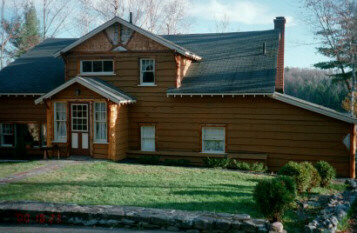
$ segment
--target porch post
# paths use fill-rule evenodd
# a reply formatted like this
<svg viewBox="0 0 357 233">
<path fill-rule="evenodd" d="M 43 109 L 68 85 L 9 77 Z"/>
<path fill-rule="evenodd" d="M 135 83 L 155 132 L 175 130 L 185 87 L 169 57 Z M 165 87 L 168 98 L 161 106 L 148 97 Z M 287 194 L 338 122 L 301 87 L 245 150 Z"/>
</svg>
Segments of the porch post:
<svg viewBox="0 0 357 233">
<path fill-rule="evenodd" d="M 351 127 L 350 140 L 350 178 L 356 178 L 356 162 L 355 158 L 356 142 L 356 126 L 354 123 Z"/>
</svg>

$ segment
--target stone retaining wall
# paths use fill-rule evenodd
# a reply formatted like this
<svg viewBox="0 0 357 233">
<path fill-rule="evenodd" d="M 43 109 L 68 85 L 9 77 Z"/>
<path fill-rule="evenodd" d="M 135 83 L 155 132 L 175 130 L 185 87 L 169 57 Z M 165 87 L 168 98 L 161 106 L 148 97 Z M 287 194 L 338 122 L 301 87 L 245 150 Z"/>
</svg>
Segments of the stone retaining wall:
<svg viewBox="0 0 357 233">
<path fill-rule="evenodd" d="M 317 217 L 307 225 L 305 227 L 305 233 L 319 233 L 321 232 L 332 233 L 336 232 L 338 224 L 343 218 L 347 216 L 348 211 L 349 211 L 351 206 L 357 197 L 357 181 L 353 179 L 350 179 L 345 182 L 350 185 L 350 189 L 342 193 L 332 195 L 325 209 L 323 209 Z"/>
<path fill-rule="evenodd" d="M 185 231 L 190 233 L 209 232 L 213 232 L 217 233 L 221 232 L 248 233 L 266 233 L 270 227 L 269 223 L 265 220 L 255 219 L 251 219 L 249 215 L 243 214 L 234 214 L 203 212 L 197 212 L 174 210 L 168 210 L 136 207 L 118 206 L 92 205 L 59 204 L 28 202 L 20 202 L 0 201 L 0 221 L 8 223 L 29 224 L 54 224 L 94 226 L 119 227 L 157 229 L 162 229 L 172 231 Z"/>
</svg>

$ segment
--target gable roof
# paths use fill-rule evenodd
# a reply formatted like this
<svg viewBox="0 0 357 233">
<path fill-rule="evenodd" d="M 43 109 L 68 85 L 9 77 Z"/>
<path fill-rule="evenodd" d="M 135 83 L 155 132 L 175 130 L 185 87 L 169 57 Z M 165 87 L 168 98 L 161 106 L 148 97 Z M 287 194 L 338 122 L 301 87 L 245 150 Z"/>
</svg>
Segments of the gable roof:
<svg viewBox="0 0 357 233">
<path fill-rule="evenodd" d="M 128 95 L 123 92 L 114 86 L 104 81 L 97 78 L 85 78 L 78 76 L 62 84 L 46 94 L 35 100 L 35 104 L 39 104 L 39 103 L 43 102 L 43 100 L 50 98 L 54 95 L 65 89 L 75 83 L 77 83 L 106 98 L 117 104 L 124 103 L 135 103 L 136 101 L 135 99 Z"/>
<path fill-rule="evenodd" d="M 0 93 L 9 95 L 14 94 L 20 94 L 41 95 L 56 87 L 64 82 L 64 64 L 62 59 L 53 57 L 53 54 L 57 51 L 75 40 L 76 39 L 47 39 L 33 48 L 19 58 L 18 58 L 0 71 Z"/>
<path fill-rule="evenodd" d="M 275 84 L 277 61 L 277 56 L 279 41 L 279 30 L 227 33 L 194 34 L 188 35 L 168 35 L 163 37 L 189 49 L 201 55 L 203 59 L 199 62 L 193 62 L 188 70 L 180 88 L 171 88 L 167 91 L 167 95 L 175 95 L 180 94 L 185 95 L 218 94 L 227 93 L 225 94 L 254 93 L 266 94 L 275 92 Z M 263 43 L 266 43 L 266 54 L 263 54 Z"/>
<path fill-rule="evenodd" d="M 201 57 L 187 49 L 168 40 L 158 35 L 156 35 L 137 26 L 119 17 L 114 17 L 114 18 L 110 20 L 88 33 L 69 45 L 65 47 L 58 51 L 55 55 L 57 57 L 61 55 L 61 53 L 64 53 L 70 50 L 76 46 L 82 43 L 93 36 L 102 31 L 108 27 L 116 23 L 122 24 L 123 25 L 147 37 L 168 48 L 173 50 L 182 55 L 190 58 L 194 60 L 199 60 L 202 58 Z"/>
<path fill-rule="evenodd" d="M 346 114 L 341 113 L 329 108 L 300 99 L 286 94 L 282 94 L 277 92 L 273 93 L 275 94 L 268 96 L 279 101 L 292 105 L 311 111 L 320 114 L 352 124 L 357 124 L 357 119 Z"/>
</svg>

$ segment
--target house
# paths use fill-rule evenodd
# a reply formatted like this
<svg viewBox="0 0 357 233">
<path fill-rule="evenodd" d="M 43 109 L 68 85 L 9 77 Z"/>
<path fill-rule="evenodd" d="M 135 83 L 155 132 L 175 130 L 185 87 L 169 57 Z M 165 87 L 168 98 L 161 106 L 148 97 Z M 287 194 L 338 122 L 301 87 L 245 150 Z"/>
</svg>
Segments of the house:
<svg viewBox="0 0 357 233">
<path fill-rule="evenodd" d="M 274 21 L 274 29 L 265 31 L 176 35 L 157 36 L 121 18 L 116 17 L 78 39 L 47 39 L 11 64 L 0 72 L 0 156 L 12 155 L 20 142 L 26 145 L 28 153 L 41 153 L 41 147 L 59 145 L 62 156 L 77 155 L 87 155 L 92 157 L 113 160 L 157 155 L 170 159 L 188 159 L 194 164 L 200 164 L 205 157 L 227 157 L 250 161 L 264 161 L 273 172 L 289 161 L 327 161 L 335 167 L 340 176 L 355 177 L 355 129 L 356 119 L 330 109 L 284 94 L 284 55 L 285 17 L 277 17 Z"/>
</svg>

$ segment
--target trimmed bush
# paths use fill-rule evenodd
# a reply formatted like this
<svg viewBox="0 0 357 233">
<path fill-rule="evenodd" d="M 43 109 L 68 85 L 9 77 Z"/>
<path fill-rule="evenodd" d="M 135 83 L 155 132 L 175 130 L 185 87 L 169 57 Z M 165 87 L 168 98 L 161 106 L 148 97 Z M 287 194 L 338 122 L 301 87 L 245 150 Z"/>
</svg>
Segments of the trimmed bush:
<svg viewBox="0 0 357 233">
<path fill-rule="evenodd" d="M 266 172 L 268 170 L 266 166 L 265 167 L 264 163 L 256 162 L 257 163 L 253 163 L 252 162 L 251 167 L 250 169 L 253 171 L 258 172 Z"/>
<path fill-rule="evenodd" d="M 246 162 L 242 162 L 235 160 L 233 160 L 233 167 L 236 169 L 240 170 L 244 170 L 249 171 L 251 169 L 250 164 Z"/>
<path fill-rule="evenodd" d="M 306 169 L 309 174 L 309 175 L 311 178 L 310 184 L 309 185 L 307 189 L 308 192 L 310 192 L 312 188 L 317 187 L 319 187 L 321 182 L 321 178 L 320 175 L 315 167 L 309 162 L 304 162 L 300 164 Z"/>
<path fill-rule="evenodd" d="M 152 165 L 156 165 L 160 164 L 160 157 L 158 156 L 142 156 L 138 158 L 139 163 L 144 164 Z"/>
<path fill-rule="evenodd" d="M 296 185 L 294 179 L 291 177 L 284 176 L 280 176 L 273 179 L 267 180 L 263 180 L 259 181 L 254 190 L 253 197 L 258 207 L 264 216 L 271 221 L 281 221 L 285 210 L 289 208 L 293 204 L 296 197 Z"/>
<path fill-rule="evenodd" d="M 243 162 L 236 160 L 232 160 L 232 164 L 233 168 L 240 170 L 251 171 L 259 172 L 263 172 L 267 171 L 267 167 L 264 164 L 264 163 L 257 162 L 253 163 Z"/>
<path fill-rule="evenodd" d="M 301 193 L 305 192 L 308 188 L 310 186 L 311 178 L 308 168 L 306 168 L 301 164 L 294 162 L 291 161 L 286 164 L 279 170 L 278 175 L 283 175 L 292 177 L 295 180 L 298 192 Z"/>
<path fill-rule="evenodd" d="M 203 161 L 204 162 L 206 166 L 216 168 L 226 168 L 230 165 L 230 161 L 231 162 L 229 158 L 212 158 L 206 157 L 208 158 L 204 158 Z"/>
<path fill-rule="evenodd" d="M 321 187 L 326 187 L 331 184 L 331 182 L 336 176 L 336 172 L 335 170 L 328 162 L 324 161 L 319 161 L 314 165 L 320 175 L 321 179 Z"/>
</svg>

